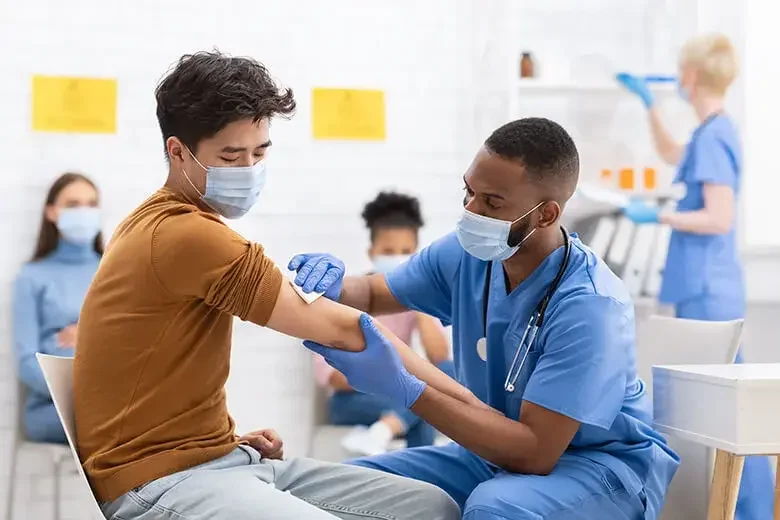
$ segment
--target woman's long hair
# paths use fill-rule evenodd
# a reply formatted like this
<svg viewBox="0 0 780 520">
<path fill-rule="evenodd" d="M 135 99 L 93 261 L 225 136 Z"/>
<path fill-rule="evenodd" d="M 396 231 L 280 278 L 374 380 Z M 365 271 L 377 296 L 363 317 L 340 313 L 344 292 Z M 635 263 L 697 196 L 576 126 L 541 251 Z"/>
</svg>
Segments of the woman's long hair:
<svg viewBox="0 0 780 520">
<path fill-rule="evenodd" d="M 58 197 L 62 190 L 71 184 L 78 181 L 85 182 L 91 186 L 97 191 L 97 188 L 93 181 L 81 174 L 69 172 L 62 175 L 54 181 L 49 190 L 45 203 L 37 244 L 32 260 L 35 261 L 40 260 L 48 256 L 57 248 L 59 241 L 59 232 L 55 223 L 50 221 L 46 216 L 46 208 L 55 204 Z M 104 248 L 102 233 L 98 233 L 94 241 L 94 249 L 97 254 L 102 256 Z"/>
</svg>

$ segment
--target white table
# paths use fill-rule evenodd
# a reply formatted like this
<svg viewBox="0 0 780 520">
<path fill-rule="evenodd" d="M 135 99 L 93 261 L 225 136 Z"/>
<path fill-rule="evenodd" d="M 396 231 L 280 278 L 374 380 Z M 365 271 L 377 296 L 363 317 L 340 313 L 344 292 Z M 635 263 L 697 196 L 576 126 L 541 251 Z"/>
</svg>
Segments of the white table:
<svg viewBox="0 0 780 520">
<path fill-rule="evenodd" d="M 716 449 L 715 467 L 709 501 L 708 520 L 733 520 L 745 455 L 780 455 L 780 364 L 734 364 L 730 365 L 674 365 L 653 367 L 654 423 L 657 431 Z M 776 483 L 775 494 L 774 519 L 780 520 L 780 487 Z"/>
</svg>

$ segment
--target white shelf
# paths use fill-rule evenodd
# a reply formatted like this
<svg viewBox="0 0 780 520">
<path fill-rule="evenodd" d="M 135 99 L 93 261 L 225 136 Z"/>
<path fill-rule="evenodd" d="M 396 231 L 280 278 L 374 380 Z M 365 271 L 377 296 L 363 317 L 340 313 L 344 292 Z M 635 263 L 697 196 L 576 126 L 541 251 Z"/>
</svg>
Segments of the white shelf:
<svg viewBox="0 0 780 520">
<path fill-rule="evenodd" d="M 516 86 L 518 92 L 522 94 L 531 94 L 535 95 L 581 93 L 593 93 L 616 94 L 623 93 L 630 94 L 627 90 L 616 82 L 590 83 L 556 82 L 539 79 L 522 79 L 517 81 Z M 676 93 L 677 89 L 675 82 L 657 83 L 651 85 L 651 91 L 658 94 Z"/>
</svg>

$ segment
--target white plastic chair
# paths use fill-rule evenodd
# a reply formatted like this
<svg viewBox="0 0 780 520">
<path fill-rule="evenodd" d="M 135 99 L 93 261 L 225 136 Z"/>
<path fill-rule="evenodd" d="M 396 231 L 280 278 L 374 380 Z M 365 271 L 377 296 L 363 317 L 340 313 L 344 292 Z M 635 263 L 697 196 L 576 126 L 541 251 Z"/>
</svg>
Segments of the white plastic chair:
<svg viewBox="0 0 780 520">
<path fill-rule="evenodd" d="M 734 362 L 740 343 L 744 321 L 712 322 L 680 319 L 661 316 L 651 316 L 637 323 L 637 374 L 645 381 L 648 393 L 652 398 L 652 365 L 722 364 Z M 681 456 L 681 464 L 668 490 L 664 509 L 661 516 L 662 520 L 683 520 L 706 517 L 709 491 L 714 454 L 712 450 L 674 438 L 668 438 L 669 445 Z"/>
<path fill-rule="evenodd" d="M 77 469 L 83 487 L 88 493 L 95 512 L 95 518 L 105 519 L 84 472 L 77 450 L 75 421 L 73 407 L 73 359 L 68 357 L 61 357 L 46 355 L 38 353 L 37 357 L 61 422 L 64 428 L 70 450 L 69 450 Z"/>
<path fill-rule="evenodd" d="M 12 433 L 12 440 L 9 481 L 7 500 L 7 519 L 12 520 L 14 513 L 17 476 L 17 465 L 20 452 L 25 452 L 34 456 L 38 454 L 51 460 L 53 468 L 53 515 L 54 520 L 62 520 L 61 508 L 63 469 L 70 459 L 70 451 L 66 445 L 56 443 L 38 442 L 27 439 L 24 429 L 23 413 L 27 389 L 20 383 L 17 393 L 17 422 L 16 427 Z"/>
</svg>

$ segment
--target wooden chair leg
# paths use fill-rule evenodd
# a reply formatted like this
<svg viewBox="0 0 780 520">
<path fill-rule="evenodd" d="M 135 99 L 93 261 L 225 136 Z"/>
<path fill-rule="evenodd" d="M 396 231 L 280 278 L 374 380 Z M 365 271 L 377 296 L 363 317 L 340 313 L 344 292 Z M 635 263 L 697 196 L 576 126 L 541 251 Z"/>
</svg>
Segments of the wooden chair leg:
<svg viewBox="0 0 780 520">
<path fill-rule="evenodd" d="M 777 459 L 776 463 L 777 465 L 776 481 L 774 495 L 774 520 L 780 520 L 780 479 L 780 460 L 780 455 L 776 455 Z"/>
<path fill-rule="evenodd" d="M 707 520 L 733 520 L 744 462 L 744 457 L 720 450 L 716 451 L 715 465 L 709 503 Z"/>
</svg>

